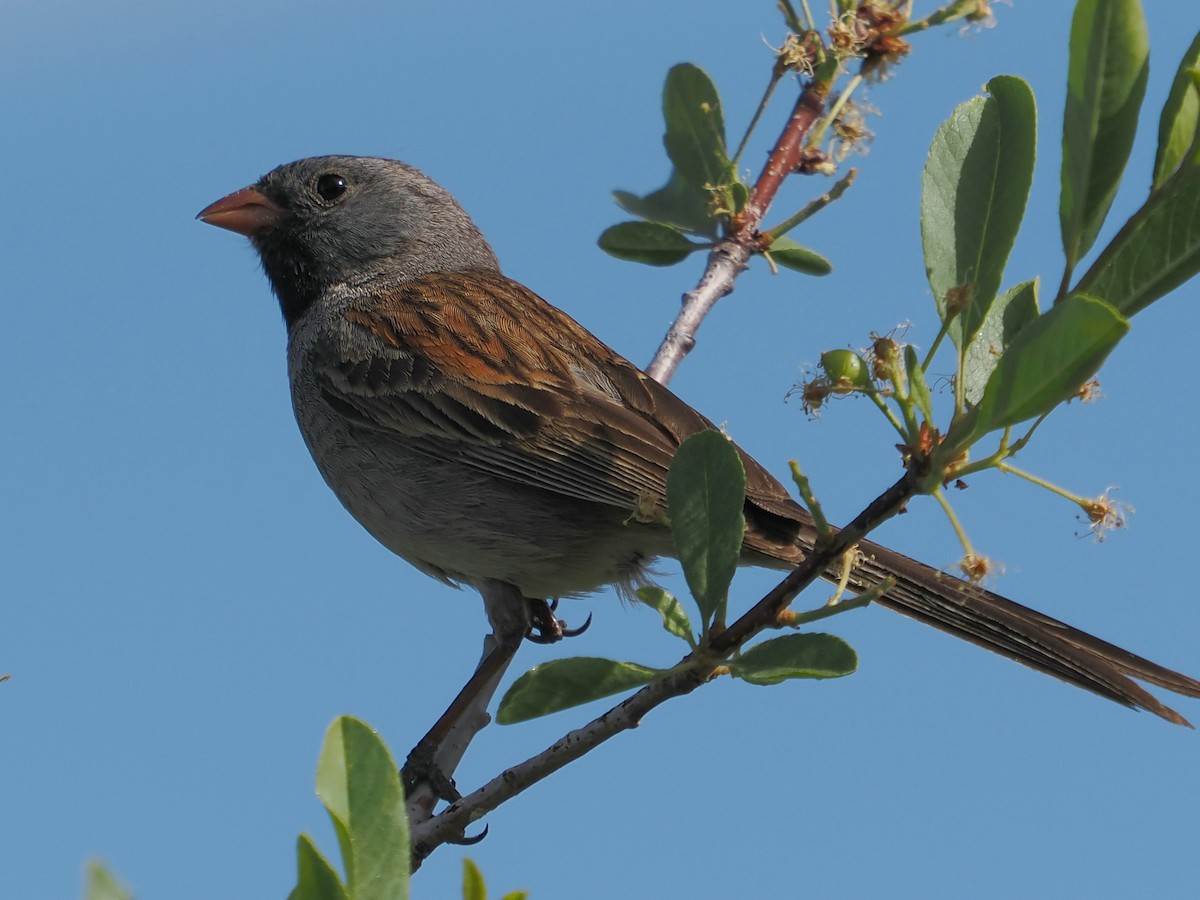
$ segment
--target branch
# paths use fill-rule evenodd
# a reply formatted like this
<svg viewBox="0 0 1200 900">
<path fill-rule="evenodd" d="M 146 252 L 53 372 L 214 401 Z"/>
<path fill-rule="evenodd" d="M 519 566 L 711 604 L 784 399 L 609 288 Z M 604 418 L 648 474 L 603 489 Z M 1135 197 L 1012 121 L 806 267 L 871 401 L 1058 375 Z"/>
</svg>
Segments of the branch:
<svg viewBox="0 0 1200 900">
<path fill-rule="evenodd" d="M 681 309 L 646 371 L 647 375 L 665 386 L 681 362 L 695 345 L 695 336 L 703 320 L 720 299 L 733 291 L 735 278 L 746 268 L 752 252 L 752 247 L 727 237 L 718 243 L 710 253 L 707 266 L 696 288 L 683 295 Z"/>
<path fill-rule="evenodd" d="M 702 322 L 717 301 L 733 291 L 735 280 L 745 268 L 751 255 L 759 250 L 758 237 L 762 220 L 787 176 L 795 171 L 801 160 L 804 141 L 823 109 L 832 81 L 832 74 L 814 79 L 803 90 L 783 131 L 772 150 L 743 210 L 735 219 L 727 236 L 719 242 L 709 255 L 707 266 L 696 288 L 682 295 L 682 308 L 646 371 L 649 376 L 664 385 L 668 383 L 681 362 L 695 345 L 695 336 Z"/>
<path fill-rule="evenodd" d="M 810 585 L 875 528 L 897 514 L 918 490 L 917 478 L 910 472 L 906 472 L 894 485 L 878 497 L 847 526 L 836 532 L 830 540 L 822 543 L 806 556 L 802 563 L 753 607 L 726 629 L 713 637 L 710 648 L 718 654 L 726 653 L 743 644 L 756 633 L 771 624 L 799 593 Z"/>
<path fill-rule="evenodd" d="M 781 135 L 768 157 L 767 163 L 755 184 L 744 209 L 735 219 L 730 237 L 743 243 L 752 243 L 766 214 L 785 179 L 796 170 L 801 161 L 804 141 L 812 127 L 823 111 L 832 81 L 831 73 L 824 78 L 814 78 L 803 90 Z"/>
<path fill-rule="evenodd" d="M 623 731 L 636 727 L 645 714 L 669 699 L 689 693 L 704 682 L 706 676 L 701 670 L 692 668 L 649 685 L 582 728 L 569 732 L 540 754 L 506 770 L 485 785 L 427 821 L 413 827 L 411 832 L 414 869 L 441 844 L 455 840 L 471 824 L 500 805 Z"/>
<path fill-rule="evenodd" d="M 818 579 L 873 528 L 897 514 L 917 489 L 917 478 L 908 473 L 867 507 L 852 523 L 813 550 L 797 568 L 728 629 L 715 635 L 709 645 L 683 658 L 675 673 L 645 687 L 583 727 L 569 732 L 541 753 L 505 771 L 469 795 L 450 805 L 445 811 L 412 827 L 414 869 L 441 844 L 458 839 L 467 827 L 508 800 L 622 732 L 637 726 L 645 715 L 669 699 L 688 694 L 709 679 L 723 659 L 764 628 L 774 623 L 779 613 L 798 593 Z"/>
</svg>

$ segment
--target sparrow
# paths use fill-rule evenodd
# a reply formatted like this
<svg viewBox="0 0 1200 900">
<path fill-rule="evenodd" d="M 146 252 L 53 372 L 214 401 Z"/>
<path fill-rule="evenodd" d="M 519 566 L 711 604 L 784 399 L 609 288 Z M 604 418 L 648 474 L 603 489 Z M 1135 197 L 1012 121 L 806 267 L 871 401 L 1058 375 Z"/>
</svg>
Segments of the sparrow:
<svg viewBox="0 0 1200 900">
<path fill-rule="evenodd" d="M 323 155 L 286 164 L 199 212 L 202 221 L 249 237 L 282 310 L 288 338 L 287 361 L 295 418 L 319 471 L 350 514 L 383 545 L 434 579 L 479 590 L 492 617 L 523 607 L 524 598 L 571 598 L 611 585 L 626 593 L 643 581 L 652 562 L 675 552 L 664 514 L 667 470 L 681 441 L 713 424 L 569 316 L 502 272 L 494 252 L 472 220 L 446 190 L 404 162 L 379 158 Z M 1050 617 L 873 543 L 863 541 L 850 584 L 861 591 L 891 576 L 896 582 L 876 603 L 1109 699 L 1186 726 L 1187 722 L 1134 680 L 1200 698 L 1200 683 Z M 795 567 L 812 547 L 817 535 L 811 517 L 767 470 L 739 448 L 747 479 L 743 563 L 780 569 Z"/>
</svg>

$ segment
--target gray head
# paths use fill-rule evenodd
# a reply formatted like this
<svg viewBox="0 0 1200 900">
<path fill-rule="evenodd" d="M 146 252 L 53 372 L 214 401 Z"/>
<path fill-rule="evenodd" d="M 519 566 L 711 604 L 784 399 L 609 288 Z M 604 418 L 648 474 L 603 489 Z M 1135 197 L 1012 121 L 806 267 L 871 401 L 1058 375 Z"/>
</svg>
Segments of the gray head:
<svg viewBox="0 0 1200 900">
<path fill-rule="evenodd" d="M 415 168 L 398 161 L 373 157 L 325 156 L 299 160 L 274 169 L 255 184 L 210 205 L 198 215 L 201 220 L 250 236 L 280 303 L 289 329 L 325 289 L 338 284 L 359 283 L 382 277 L 395 282 L 426 273 L 478 269 L 498 272 L 499 264 L 481 232 L 449 193 Z"/>
</svg>

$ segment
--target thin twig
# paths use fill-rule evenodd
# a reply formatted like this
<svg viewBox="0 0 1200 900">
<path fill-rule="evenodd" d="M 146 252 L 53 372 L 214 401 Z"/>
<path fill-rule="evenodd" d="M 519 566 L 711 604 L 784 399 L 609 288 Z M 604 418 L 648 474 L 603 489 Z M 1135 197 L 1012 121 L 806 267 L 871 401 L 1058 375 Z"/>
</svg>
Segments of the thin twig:
<svg viewBox="0 0 1200 900">
<path fill-rule="evenodd" d="M 823 66 L 821 71 L 806 86 L 797 100 L 792 113 L 755 184 L 745 207 L 734 223 L 730 236 L 736 240 L 747 241 L 754 236 L 785 179 L 794 172 L 800 162 L 805 140 L 814 123 L 822 115 L 836 69 Z"/>
<path fill-rule="evenodd" d="M 695 344 L 695 335 L 707 314 L 718 301 L 733 290 L 735 279 L 745 267 L 752 251 L 750 246 L 725 238 L 710 253 L 708 263 L 697 287 L 683 295 L 682 308 L 646 371 L 649 376 L 665 386 L 679 365 Z"/>
<path fill-rule="evenodd" d="M 902 36 L 928 29 L 964 18 L 971 20 L 982 18 L 983 8 L 979 0 L 955 0 L 942 8 L 919 20 L 909 22 L 899 31 Z"/>
<path fill-rule="evenodd" d="M 584 727 L 569 732 L 541 753 L 507 770 L 431 819 L 413 827 L 411 834 L 415 865 L 443 843 L 461 834 L 474 822 L 503 803 L 624 731 L 636 727 L 647 713 L 669 699 L 689 693 L 706 680 L 699 670 L 692 668 L 648 685 Z"/>
<path fill-rule="evenodd" d="M 857 168 L 852 168 L 827 191 L 827 192 L 809 202 L 798 212 L 770 230 L 767 234 L 772 241 L 776 238 L 785 234 L 841 197 L 844 192 L 853 184 L 858 172 Z"/>
<path fill-rule="evenodd" d="M 798 593 L 816 580 L 848 550 L 857 544 L 873 529 L 897 514 L 918 490 L 917 478 L 909 471 L 904 476 L 868 506 L 849 524 L 836 533 L 832 539 L 809 552 L 802 563 L 751 609 L 712 640 L 711 647 L 715 653 L 723 653 L 739 646 L 777 617 L 778 613 L 792 601 Z"/>
</svg>

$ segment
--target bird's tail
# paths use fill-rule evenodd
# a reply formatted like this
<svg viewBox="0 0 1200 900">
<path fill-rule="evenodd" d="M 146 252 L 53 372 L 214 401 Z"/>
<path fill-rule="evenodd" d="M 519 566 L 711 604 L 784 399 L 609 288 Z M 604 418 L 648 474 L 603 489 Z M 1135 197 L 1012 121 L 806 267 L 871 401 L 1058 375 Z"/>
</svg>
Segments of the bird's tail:
<svg viewBox="0 0 1200 900">
<path fill-rule="evenodd" d="M 1191 727 L 1190 723 L 1139 685 L 1135 679 L 1190 697 L 1200 697 L 1200 681 L 1166 668 L 1055 619 L 871 542 L 859 544 L 860 562 L 850 580 L 859 589 L 878 583 L 890 574 L 897 583 L 877 600 L 878 604 L 1129 707 L 1144 709 L 1174 723 Z"/>
</svg>

